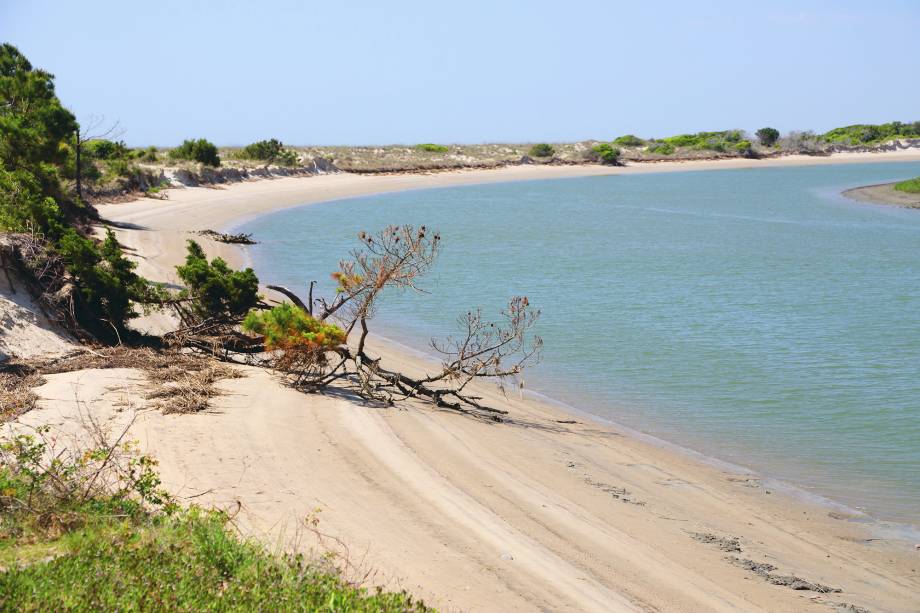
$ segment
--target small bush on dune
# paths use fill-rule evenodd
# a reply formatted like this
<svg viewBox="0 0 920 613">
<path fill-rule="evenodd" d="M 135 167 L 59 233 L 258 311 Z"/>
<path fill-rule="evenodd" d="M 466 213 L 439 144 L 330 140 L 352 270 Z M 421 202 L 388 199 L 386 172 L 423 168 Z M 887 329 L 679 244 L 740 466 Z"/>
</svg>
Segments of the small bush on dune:
<svg viewBox="0 0 920 613">
<path fill-rule="evenodd" d="M 236 154 L 236 158 L 261 161 L 278 164 L 284 166 L 296 166 L 299 160 L 296 152 L 290 149 L 285 149 L 282 142 L 276 139 L 269 139 L 250 144 L 245 147 Z"/>
<path fill-rule="evenodd" d="M 201 246 L 193 240 L 188 240 L 185 265 L 175 267 L 186 288 L 180 296 L 188 300 L 193 315 L 201 319 L 223 319 L 237 317 L 246 313 L 258 303 L 258 280 L 251 267 L 241 271 L 232 270 L 222 258 L 215 258 L 209 262 Z"/>
<path fill-rule="evenodd" d="M 238 154 L 240 158 L 253 160 L 268 161 L 274 160 L 283 150 L 283 144 L 278 139 L 272 139 L 259 141 L 248 145 L 241 150 Z"/>
<path fill-rule="evenodd" d="M 101 245 L 97 245 L 92 239 L 81 236 L 73 228 L 68 228 L 58 242 L 57 250 L 63 259 L 68 272 L 73 278 L 77 291 L 77 315 L 91 329 L 96 328 L 99 334 L 111 333 L 103 324 L 107 323 L 117 330 L 123 330 L 127 321 L 137 316 L 137 312 L 133 309 L 132 302 L 142 302 L 148 300 L 153 290 L 145 280 L 134 273 L 136 264 L 125 257 L 112 231 L 108 230 Z"/>
<path fill-rule="evenodd" d="M 555 155 L 555 148 L 546 143 L 540 143 L 532 146 L 529 151 L 529 155 L 532 157 L 541 158 L 548 158 Z"/>
<path fill-rule="evenodd" d="M 739 153 L 745 156 L 753 155 L 753 147 L 752 143 L 748 140 L 742 140 L 734 144 L 734 149 Z"/>
<path fill-rule="evenodd" d="M 642 146 L 646 143 L 644 140 L 632 134 L 618 137 L 613 142 L 614 145 L 625 147 L 637 147 Z"/>
<path fill-rule="evenodd" d="M 871 124 L 857 124 L 833 129 L 822 135 L 822 139 L 828 142 L 849 145 L 859 145 L 872 144 L 900 138 L 920 138 L 920 121 L 911 123 L 895 121 L 888 123 L 875 125 Z"/>
<path fill-rule="evenodd" d="M 675 151 L 675 146 L 670 143 L 658 141 L 649 144 L 648 148 L 648 152 L 660 155 L 672 155 Z"/>
<path fill-rule="evenodd" d="M 200 139 L 196 140 L 185 140 L 180 146 L 170 150 L 169 157 L 174 160 L 183 160 L 199 162 L 208 166 L 216 167 L 220 166 L 221 161 L 216 146 L 205 139 Z"/>
<path fill-rule="evenodd" d="M 597 155 L 599 160 L 604 164 L 609 165 L 615 165 L 619 164 L 619 160 L 621 153 L 620 149 L 612 146 L 610 143 L 600 143 L 592 148 L 592 151 Z"/>
<path fill-rule="evenodd" d="M 766 147 L 772 147 L 778 141 L 780 134 L 777 129 L 770 127 L 765 127 L 758 130 L 755 134 L 761 144 Z"/>
<path fill-rule="evenodd" d="M 449 151 L 448 147 L 443 145 L 431 143 L 421 143 L 423 144 L 418 144 L 414 147 L 420 151 L 432 153 L 445 153 Z"/>
<path fill-rule="evenodd" d="M 137 155 L 136 156 L 140 161 L 149 162 L 153 163 L 158 161 L 158 149 L 154 146 L 150 146 L 145 149 L 141 150 L 137 150 Z"/>
<path fill-rule="evenodd" d="M 103 160 L 110 160 L 118 158 L 125 158 L 129 157 L 129 150 L 123 141 L 116 142 L 103 139 L 87 141 L 83 146 L 86 154 L 96 159 Z"/>
</svg>

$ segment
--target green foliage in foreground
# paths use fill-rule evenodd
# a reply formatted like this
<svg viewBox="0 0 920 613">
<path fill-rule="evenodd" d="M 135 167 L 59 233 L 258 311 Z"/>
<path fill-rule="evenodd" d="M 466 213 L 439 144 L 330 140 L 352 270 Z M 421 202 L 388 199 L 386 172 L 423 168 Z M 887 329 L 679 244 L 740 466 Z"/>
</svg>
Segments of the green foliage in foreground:
<svg viewBox="0 0 920 613">
<path fill-rule="evenodd" d="M 552 157 L 555 153 L 555 149 L 550 145 L 546 143 L 540 143 L 532 146 L 529 151 L 529 155 L 532 157 L 541 158 L 545 158 Z"/>
<path fill-rule="evenodd" d="M 64 539 L 53 560 L 14 568 L 0 574 L 0 611 L 34 611 L 315 611 L 358 612 L 398 611 L 427 611 L 426 607 L 407 594 L 369 591 L 346 584 L 336 572 L 320 569 L 298 556 L 278 557 L 267 554 L 258 544 L 242 541 L 226 529 L 224 515 L 193 510 L 173 516 L 131 520 L 105 519 Z"/>
<path fill-rule="evenodd" d="M 596 154 L 601 162 L 608 165 L 617 165 L 621 154 L 621 150 L 613 146 L 609 143 L 600 143 L 592 148 L 592 152 Z"/>
<path fill-rule="evenodd" d="M 197 316 L 205 319 L 233 317 L 243 315 L 255 306 L 259 299 L 258 292 L 258 280 L 251 267 L 241 271 L 232 270 L 222 258 L 215 258 L 209 263 L 201 245 L 190 239 L 187 243 L 187 253 L 185 265 L 175 267 L 179 276 L 187 287 L 181 296 L 191 298 L 191 309 Z"/>
<path fill-rule="evenodd" d="M 171 159 L 193 161 L 201 163 L 208 166 L 216 167 L 220 166 L 220 160 L 216 146 L 205 139 L 200 139 L 196 140 L 186 140 L 179 146 L 169 151 L 169 155 Z"/>
<path fill-rule="evenodd" d="M 415 148 L 420 151 L 432 153 L 445 153 L 449 151 L 449 147 L 443 145 L 431 143 L 422 143 L 416 145 Z"/>
<path fill-rule="evenodd" d="M 832 143 L 851 145 L 875 144 L 899 138 L 920 138 L 920 120 L 912 123 L 903 123 L 898 121 L 878 125 L 868 124 L 857 124 L 833 129 L 822 135 L 823 140 Z"/>
<path fill-rule="evenodd" d="M 920 177 L 900 182 L 895 184 L 894 187 L 895 190 L 908 193 L 913 193 L 920 194 Z"/>
<path fill-rule="evenodd" d="M 425 611 L 430 610 L 407 594 L 362 589 L 349 584 L 327 563 L 313 563 L 300 556 L 275 556 L 254 542 L 244 541 L 228 529 L 226 514 L 194 508 L 180 511 L 160 489 L 152 458 L 130 454 L 131 444 L 112 446 L 105 444 L 82 452 L 56 453 L 47 429 L 39 429 L 37 435 L 20 435 L 0 443 L 0 611 L 32 612 L 49 611 L 138 611 L 142 612 L 201 611 L 331 611 L 352 612 Z M 102 483 L 123 485 L 106 489 Z"/>
</svg>

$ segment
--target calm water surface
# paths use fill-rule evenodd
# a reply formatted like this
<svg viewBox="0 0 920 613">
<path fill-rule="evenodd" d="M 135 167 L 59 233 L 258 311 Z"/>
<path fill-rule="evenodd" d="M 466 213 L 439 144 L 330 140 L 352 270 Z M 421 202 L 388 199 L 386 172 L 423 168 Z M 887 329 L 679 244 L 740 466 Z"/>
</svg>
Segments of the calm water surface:
<svg viewBox="0 0 920 613">
<path fill-rule="evenodd" d="M 441 231 L 445 246 L 434 273 L 423 284 L 429 295 L 388 295 L 378 317 L 378 327 L 421 348 L 431 336 L 453 332 L 456 315 L 478 305 L 494 314 L 512 294 L 525 294 L 544 311 L 537 330 L 546 342 L 544 362 L 527 376 L 528 387 L 588 411 L 720 458 L 760 470 L 884 518 L 920 524 L 920 211 L 854 203 L 837 195 L 844 188 L 920 175 L 920 164 L 902 163 L 735 170 L 600 177 L 437 189 L 361 198 L 286 210 L 256 219 L 242 227 L 262 241 L 250 251 L 260 277 L 301 289 L 313 278 L 330 290 L 329 273 L 356 243 L 355 233 L 395 223 L 426 224 Z"/>
</svg>

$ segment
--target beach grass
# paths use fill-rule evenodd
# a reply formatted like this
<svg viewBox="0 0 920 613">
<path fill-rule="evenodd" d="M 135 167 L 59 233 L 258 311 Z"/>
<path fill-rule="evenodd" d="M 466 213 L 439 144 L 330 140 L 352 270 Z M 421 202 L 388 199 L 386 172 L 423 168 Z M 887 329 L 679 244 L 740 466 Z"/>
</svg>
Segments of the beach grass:
<svg viewBox="0 0 920 613">
<path fill-rule="evenodd" d="M 0 574 L 0 611 L 103 610 L 170 611 L 214 610 L 227 611 L 275 610 L 280 611 L 386 611 L 427 610 L 405 593 L 370 591 L 347 584 L 336 572 L 318 569 L 301 556 L 272 556 L 257 544 L 242 540 L 228 530 L 224 514 L 193 509 L 170 516 L 152 517 L 134 513 L 125 517 L 124 509 L 100 500 L 82 510 L 83 527 L 57 539 L 44 539 L 2 548 L 3 565 L 14 564 Z"/>
<path fill-rule="evenodd" d="M 154 459 L 130 453 L 133 444 L 108 444 L 73 452 L 55 449 L 51 444 L 55 439 L 45 427 L 35 433 L 0 440 L 0 611 L 315 611 L 320 610 L 354 612 L 387 611 L 427 611 L 425 605 L 404 592 L 369 590 L 347 581 L 334 564 L 334 557 L 273 554 L 254 541 L 241 538 L 232 528 L 227 513 L 195 507 L 181 508 L 160 488 Z"/>
<path fill-rule="evenodd" d="M 903 181 L 895 184 L 894 189 L 898 191 L 915 194 L 920 194 L 920 176 L 912 179 Z"/>
</svg>

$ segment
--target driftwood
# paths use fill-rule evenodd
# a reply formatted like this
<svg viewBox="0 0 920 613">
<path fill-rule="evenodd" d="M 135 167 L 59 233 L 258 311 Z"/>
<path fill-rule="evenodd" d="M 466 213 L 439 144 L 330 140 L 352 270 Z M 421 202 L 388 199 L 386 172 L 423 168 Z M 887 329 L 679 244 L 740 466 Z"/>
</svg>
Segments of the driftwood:
<svg viewBox="0 0 920 613">
<path fill-rule="evenodd" d="M 258 243 L 252 237 L 251 233 L 228 234 L 220 233 L 210 229 L 195 232 L 199 235 L 222 243 L 235 244 L 252 245 Z"/>
<path fill-rule="evenodd" d="M 294 291 L 282 286 L 268 286 L 320 321 L 338 324 L 352 342 L 329 348 L 317 349 L 317 345 L 292 343 L 275 353 L 274 366 L 289 375 L 291 384 L 303 390 L 322 391 L 334 383 L 347 384 L 362 397 L 390 405 L 403 399 L 418 398 L 429 401 L 437 406 L 493 421 L 502 421 L 506 411 L 488 406 L 482 402 L 482 398 L 468 391 L 469 384 L 478 379 L 491 379 L 503 383 L 540 359 L 543 341 L 529 333 L 539 316 L 526 297 L 513 297 L 498 322 L 486 321 L 479 310 L 470 311 L 459 318 L 461 333 L 454 337 L 432 341 L 432 348 L 442 356 L 440 368 L 433 374 L 418 378 L 384 367 L 380 358 L 369 355 L 366 348 L 370 320 L 375 312 L 379 296 L 386 287 L 420 291 L 415 281 L 430 269 L 440 248 L 440 236 L 423 227 L 392 226 L 374 235 L 360 233 L 362 248 L 352 252 L 352 259 L 342 261 L 333 277 L 340 285 L 333 299 L 313 299 L 314 282 L 310 284 L 308 301 L 302 301 Z"/>
</svg>

